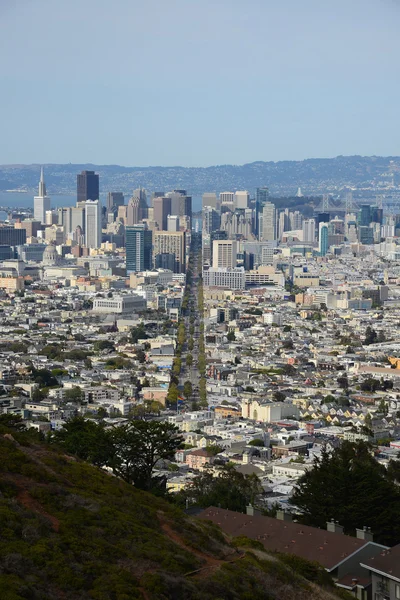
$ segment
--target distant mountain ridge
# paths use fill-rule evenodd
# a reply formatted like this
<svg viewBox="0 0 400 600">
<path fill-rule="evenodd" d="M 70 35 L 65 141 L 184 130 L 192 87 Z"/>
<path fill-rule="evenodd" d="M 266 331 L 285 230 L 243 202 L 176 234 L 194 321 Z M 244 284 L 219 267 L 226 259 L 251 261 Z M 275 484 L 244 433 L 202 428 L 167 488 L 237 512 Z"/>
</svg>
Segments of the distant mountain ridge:
<svg viewBox="0 0 400 600">
<path fill-rule="evenodd" d="M 397 186 L 400 182 L 400 157 L 354 156 L 340 156 L 333 158 L 314 158 L 301 161 L 257 162 L 241 165 L 221 165 L 205 167 L 158 166 L 140 167 L 127 167 L 116 165 L 72 164 L 44 164 L 47 187 L 50 194 L 61 193 L 76 193 L 76 174 L 82 170 L 95 170 L 100 176 L 101 192 L 122 191 L 129 194 L 135 188 L 142 187 L 150 191 L 167 191 L 173 189 L 186 189 L 194 196 L 209 191 L 219 192 L 229 190 L 246 189 L 253 193 L 256 187 L 268 186 L 274 195 L 294 195 L 300 186 L 304 194 L 319 194 L 329 191 L 337 191 L 346 187 L 355 187 L 370 190 L 382 189 L 393 184 Z M 0 165 L 0 190 L 23 189 L 34 192 L 38 183 L 41 165 Z"/>
</svg>

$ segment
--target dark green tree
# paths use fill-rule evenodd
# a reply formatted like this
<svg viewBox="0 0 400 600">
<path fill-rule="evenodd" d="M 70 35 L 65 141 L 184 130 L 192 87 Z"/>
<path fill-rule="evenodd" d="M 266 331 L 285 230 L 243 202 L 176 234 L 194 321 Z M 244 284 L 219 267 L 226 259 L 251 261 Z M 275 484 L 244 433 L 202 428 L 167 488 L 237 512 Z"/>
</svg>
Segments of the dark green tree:
<svg viewBox="0 0 400 600">
<path fill-rule="evenodd" d="M 205 471 L 193 479 L 190 487 L 179 494 L 178 501 L 184 502 L 188 499 L 192 503 L 205 508 L 211 506 L 215 506 L 240 512 L 245 512 L 248 504 L 254 504 L 257 498 L 262 492 L 262 488 L 258 477 L 254 475 L 244 475 L 240 473 L 232 466 L 226 466 L 220 471 L 218 478 L 211 471 Z"/>
<path fill-rule="evenodd" d="M 285 400 L 286 396 L 284 393 L 278 390 L 279 391 L 274 392 L 273 396 L 275 401 L 278 402 L 282 402 Z"/>
<path fill-rule="evenodd" d="M 177 449 L 183 444 L 183 439 L 174 425 L 164 422 L 139 420 L 111 430 L 110 436 L 113 444 L 113 455 L 106 463 L 118 477 L 139 488 L 150 491 L 152 489 L 157 488 L 160 482 L 158 477 L 154 477 L 154 469 L 159 460 L 172 460 Z"/>
<path fill-rule="evenodd" d="M 105 429 L 103 424 L 90 420 L 85 419 L 81 416 L 76 416 L 65 424 L 64 428 L 54 434 L 54 441 L 61 446 L 68 453 L 73 454 L 84 460 L 92 463 L 98 466 L 104 466 L 113 454 L 114 452 L 109 433 Z"/>
<path fill-rule="evenodd" d="M 372 327 L 368 326 L 366 329 L 365 337 L 364 341 L 364 345 L 369 345 L 377 342 L 378 340 L 378 336 L 376 332 Z"/>
<path fill-rule="evenodd" d="M 184 398 L 189 398 L 192 396 L 193 392 L 193 387 L 190 381 L 187 381 L 184 383 L 183 394 L 186 397 Z"/>
<path fill-rule="evenodd" d="M 371 453 L 369 445 L 363 442 L 354 445 L 344 441 L 340 448 L 334 450 L 331 454 L 323 452 L 321 458 L 315 461 L 313 469 L 308 471 L 301 477 L 290 501 L 300 510 L 302 522 L 321 528 L 326 528 L 326 522 L 333 518 L 340 523 L 348 534 L 354 534 L 356 528 L 370 526 L 377 542 L 391 546 L 400 542 L 400 491 L 389 475 L 385 467 L 379 464 Z"/>
</svg>

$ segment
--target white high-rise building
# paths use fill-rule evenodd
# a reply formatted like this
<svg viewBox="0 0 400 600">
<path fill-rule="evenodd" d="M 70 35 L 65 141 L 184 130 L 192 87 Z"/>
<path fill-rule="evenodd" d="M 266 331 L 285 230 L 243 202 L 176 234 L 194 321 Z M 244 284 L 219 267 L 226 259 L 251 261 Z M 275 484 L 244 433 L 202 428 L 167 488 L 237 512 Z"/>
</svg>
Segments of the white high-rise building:
<svg viewBox="0 0 400 600">
<path fill-rule="evenodd" d="M 179 227 L 179 216 L 175 215 L 168 215 L 167 218 L 167 231 L 170 232 L 179 232 L 180 228 Z"/>
<path fill-rule="evenodd" d="M 247 209 L 249 205 L 250 197 L 249 193 L 246 191 L 236 191 L 235 194 L 234 201 L 234 205 L 235 209 Z"/>
<path fill-rule="evenodd" d="M 276 240 L 276 212 L 274 204 L 270 202 L 264 203 L 262 214 L 262 241 L 272 241 Z"/>
<path fill-rule="evenodd" d="M 311 218 L 312 219 L 307 219 L 303 221 L 303 241 L 306 242 L 312 243 L 315 241 L 315 237 L 316 223 L 315 219 Z"/>
<path fill-rule="evenodd" d="M 100 248 L 102 237 L 102 229 L 101 225 L 102 215 L 102 209 L 100 200 L 87 200 L 85 203 L 85 244 L 87 248 Z"/>
<path fill-rule="evenodd" d="M 213 240 L 213 253 L 212 268 L 232 268 L 236 267 L 237 259 L 237 242 L 233 240 Z"/>
<path fill-rule="evenodd" d="M 44 171 L 42 166 L 41 175 L 39 185 L 38 196 L 34 196 L 34 219 L 39 221 L 43 224 L 47 223 L 46 222 L 46 212 L 50 210 L 50 203 L 51 205 L 50 197 L 47 196 L 46 191 L 46 187 L 44 179 Z"/>
</svg>

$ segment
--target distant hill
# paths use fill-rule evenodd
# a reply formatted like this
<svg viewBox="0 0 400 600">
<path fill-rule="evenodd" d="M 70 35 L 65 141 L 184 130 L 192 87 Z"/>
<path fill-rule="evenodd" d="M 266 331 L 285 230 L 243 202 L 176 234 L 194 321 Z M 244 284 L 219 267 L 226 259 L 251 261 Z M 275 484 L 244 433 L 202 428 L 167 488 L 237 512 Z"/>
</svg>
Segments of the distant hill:
<svg viewBox="0 0 400 600">
<path fill-rule="evenodd" d="M 307 580 L 275 557 L 248 547 L 257 543 L 243 538 L 234 545 L 216 526 L 208 522 L 190 518 L 166 501 L 137 490 L 112 476 L 36 441 L 36 434 L 20 433 L 0 426 L 0 596 L 2 600 L 237 600 L 248 598 L 255 600 L 319 600 L 351 597 L 331 586 L 326 572 L 310 563 L 300 565 L 307 576 Z"/>
<path fill-rule="evenodd" d="M 300 185 L 304 194 L 310 195 L 339 190 L 347 186 L 370 189 L 393 183 L 397 186 L 400 182 L 400 157 L 382 157 L 340 156 L 335 158 L 321 159 L 309 159 L 301 161 L 255 162 L 239 166 L 231 165 L 210 166 L 205 168 L 165 167 L 125 167 L 113 165 L 72 164 L 58 165 L 54 164 L 44 165 L 49 193 L 74 193 L 76 189 L 76 174 L 84 169 L 93 170 L 100 174 L 101 192 L 120 191 L 127 193 L 141 186 L 150 191 L 167 191 L 173 189 L 186 189 L 193 195 L 200 195 L 207 191 L 219 192 L 229 190 L 246 189 L 253 193 L 256 187 L 268 186 L 274 195 L 294 195 Z M 0 190 L 21 189 L 35 190 L 39 179 L 40 165 L 2 165 L 0 169 Z"/>
</svg>

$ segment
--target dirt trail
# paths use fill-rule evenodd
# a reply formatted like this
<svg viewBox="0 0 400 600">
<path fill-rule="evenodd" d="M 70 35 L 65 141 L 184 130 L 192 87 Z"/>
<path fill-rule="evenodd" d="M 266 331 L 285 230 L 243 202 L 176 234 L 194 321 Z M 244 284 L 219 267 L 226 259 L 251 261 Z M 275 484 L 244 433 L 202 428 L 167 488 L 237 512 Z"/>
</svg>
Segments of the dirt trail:
<svg viewBox="0 0 400 600">
<path fill-rule="evenodd" d="M 50 522 L 54 531 L 58 532 L 60 523 L 58 519 L 46 512 L 39 502 L 32 498 L 27 490 L 22 490 L 17 494 L 17 499 L 25 508 L 43 516 Z"/>
<path fill-rule="evenodd" d="M 185 574 L 185 576 L 190 576 L 201 575 L 203 571 L 220 568 L 222 565 L 232 563 L 244 557 L 246 555 L 241 554 L 232 559 L 227 560 L 221 559 L 217 559 L 197 549 L 191 547 L 187 545 L 179 534 L 173 530 L 169 524 L 165 522 L 161 522 L 161 529 L 171 540 L 183 548 L 188 552 L 195 555 L 206 563 L 200 568 Z"/>
</svg>

